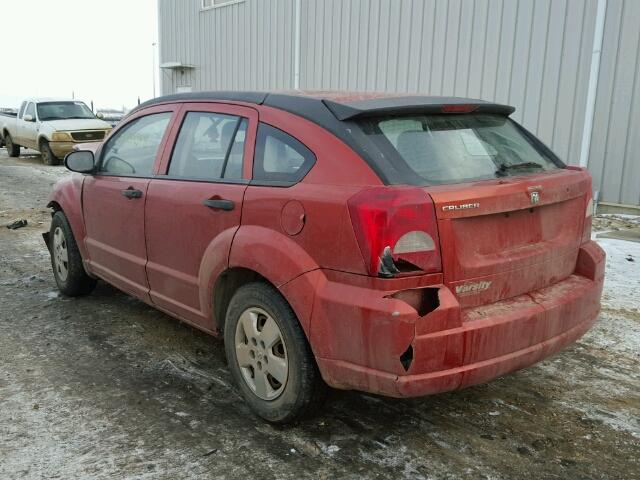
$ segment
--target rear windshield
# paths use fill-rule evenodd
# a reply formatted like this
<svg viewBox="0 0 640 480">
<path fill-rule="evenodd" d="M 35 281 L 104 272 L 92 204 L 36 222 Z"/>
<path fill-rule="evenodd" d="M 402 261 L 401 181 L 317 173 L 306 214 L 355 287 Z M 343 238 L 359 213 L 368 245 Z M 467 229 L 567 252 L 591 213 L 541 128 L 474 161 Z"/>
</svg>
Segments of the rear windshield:
<svg viewBox="0 0 640 480">
<path fill-rule="evenodd" d="M 427 184 L 442 184 L 530 174 L 562 168 L 562 164 L 511 120 L 501 115 L 489 114 L 435 114 L 427 115 L 391 116 L 366 119 L 361 122 L 364 133 L 370 137 L 386 157 L 397 163 L 398 170 L 407 170 Z"/>
</svg>

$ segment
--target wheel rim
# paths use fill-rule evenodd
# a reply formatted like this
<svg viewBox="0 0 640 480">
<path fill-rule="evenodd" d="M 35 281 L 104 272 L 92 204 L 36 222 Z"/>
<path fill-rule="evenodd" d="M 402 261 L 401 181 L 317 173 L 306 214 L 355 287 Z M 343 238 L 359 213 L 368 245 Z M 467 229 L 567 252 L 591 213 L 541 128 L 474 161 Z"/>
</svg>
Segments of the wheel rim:
<svg viewBox="0 0 640 480">
<path fill-rule="evenodd" d="M 46 146 L 43 145 L 42 149 L 41 147 L 41 154 L 45 164 L 50 164 L 50 155 L 48 150 Z"/>
<path fill-rule="evenodd" d="M 68 254 L 66 238 L 65 238 L 63 230 L 59 227 L 57 227 L 54 232 L 53 239 L 53 249 L 52 254 L 54 261 L 54 267 L 58 277 L 60 280 L 65 281 L 68 275 Z"/>
<path fill-rule="evenodd" d="M 236 359 L 244 380 L 255 395 L 264 400 L 274 400 L 282 394 L 287 383 L 289 367 L 287 351 L 280 328 L 273 318 L 266 311 L 253 306 L 242 313 L 237 324 L 235 338 L 235 347 Z"/>
</svg>

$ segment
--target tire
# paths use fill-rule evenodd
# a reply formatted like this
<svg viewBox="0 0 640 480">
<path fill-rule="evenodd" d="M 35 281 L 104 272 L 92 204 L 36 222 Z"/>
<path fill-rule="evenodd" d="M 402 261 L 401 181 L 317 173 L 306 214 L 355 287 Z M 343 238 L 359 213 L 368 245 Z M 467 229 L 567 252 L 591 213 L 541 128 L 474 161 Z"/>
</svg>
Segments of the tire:
<svg viewBox="0 0 640 480">
<path fill-rule="evenodd" d="M 40 151 L 42 158 L 44 164 L 52 166 L 57 165 L 60 163 L 58 158 L 54 155 L 47 141 L 43 140 L 40 144 Z"/>
<path fill-rule="evenodd" d="M 11 136 L 8 132 L 7 132 L 4 138 L 4 140 L 7 152 L 10 158 L 11 157 L 19 157 L 20 153 L 20 146 L 13 143 Z"/>
<path fill-rule="evenodd" d="M 282 424 L 290 423 L 312 414 L 320 407 L 326 398 L 327 387 L 321 377 L 310 347 L 297 319 L 288 303 L 276 289 L 267 283 L 257 282 L 241 286 L 232 298 L 227 310 L 224 333 L 225 349 L 230 370 L 248 405 L 257 415 L 270 422 Z M 282 374 L 282 364 L 286 365 L 286 376 Z"/>
<path fill-rule="evenodd" d="M 66 217 L 62 211 L 58 211 L 53 216 L 49 236 L 49 248 L 51 255 L 51 259 L 52 267 L 56 283 L 62 294 L 72 297 L 88 294 L 96 287 L 96 280 L 88 276 L 84 268 L 81 255 L 78 248 L 69 223 Z"/>
</svg>

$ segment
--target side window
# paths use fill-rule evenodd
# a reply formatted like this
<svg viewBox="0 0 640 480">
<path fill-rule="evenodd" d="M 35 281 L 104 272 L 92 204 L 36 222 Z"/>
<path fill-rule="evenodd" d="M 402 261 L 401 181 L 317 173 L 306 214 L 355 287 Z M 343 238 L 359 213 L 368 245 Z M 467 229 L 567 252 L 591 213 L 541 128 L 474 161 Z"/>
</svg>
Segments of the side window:
<svg viewBox="0 0 640 480">
<path fill-rule="evenodd" d="M 35 105 L 34 103 L 30 102 L 27 106 L 27 107 L 24 113 L 26 115 L 31 115 L 34 119 L 36 118 Z"/>
<path fill-rule="evenodd" d="M 296 182 L 301 180 L 309 171 L 314 164 L 316 159 L 313 153 L 299 141 L 286 133 L 269 125 L 260 123 L 258 130 L 253 175 L 254 180 L 289 182 Z"/>
<path fill-rule="evenodd" d="M 109 174 L 131 176 L 151 176 L 158 151 L 160 145 L 171 117 L 171 112 L 162 112 L 164 113 L 153 114 L 135 119 L 109 139 L 103 150 L 102 159 L 99 171 Z"/>
<path fill-rule="evenodd" d="M 188 112 L 181 127 L 180 132 L 173 151 L 168 173 L 171 177 L 206 180 L 237 179 L 242 179 L 242 165 L 246 132 L 248 123 L 247 119 L 231 115 L 206 112 Z"/>
<path fill-rule="evenodd" d="M 22 103 L 19 110 L 18 117 L 19 118 L 21 119 L 22 118 L 26 108 L 27 102 L 22 102 Z"/>
</svg>

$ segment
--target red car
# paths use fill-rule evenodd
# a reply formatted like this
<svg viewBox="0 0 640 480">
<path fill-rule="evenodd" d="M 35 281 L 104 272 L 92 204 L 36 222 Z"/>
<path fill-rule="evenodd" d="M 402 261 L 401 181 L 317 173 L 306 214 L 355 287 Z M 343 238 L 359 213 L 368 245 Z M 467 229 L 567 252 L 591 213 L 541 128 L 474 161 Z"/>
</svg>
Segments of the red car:
<svg viewBox="0 0 640 480">
<path fill-rule="evenodd" d="M 327 385 L 396 397 L 419 396 L 458 389 L 486 381 L 537 362 L 573 342 L 588 330 L 599 314 L 605 254 L 590 238 L 592 209 L 591 178 L 585 169 L 564 165 L 547 147 L 509 117 L 515 108 L 471 99 L 340 93 L 294 93 L 219 92 L 185 94 L 160 98 L 137 107 L 98 148 L 68 154 L 65 165 L 79 174 L 57 184 L 48 204 L 54 211 L 50 232 L 45 235 L 57 284 L 65 295 L 89 294 L 99 278 L 161 310 L 213 335 L 223 335 L 230 368 L 247 402 L 257 414 L 272 422 L 290 422 L 322 403 Z"/>
</svg>

